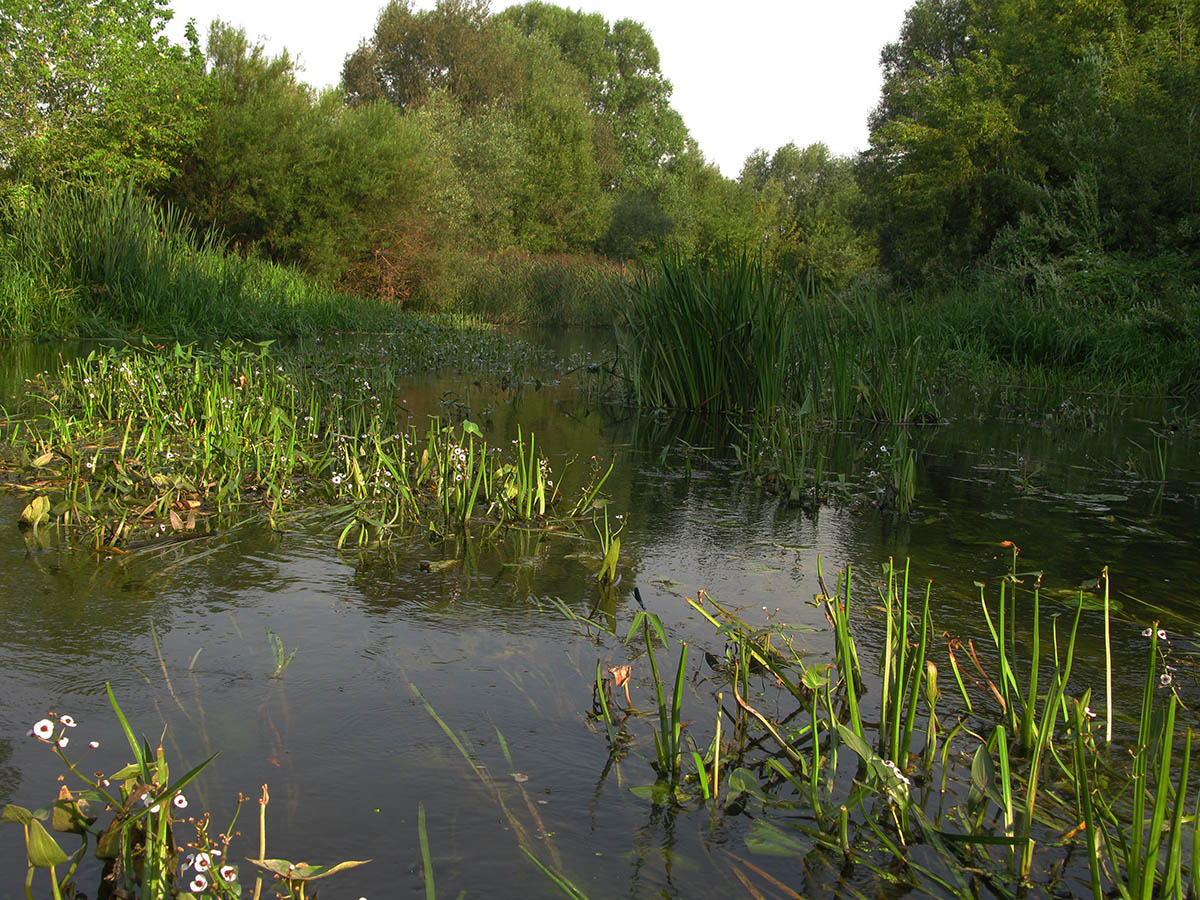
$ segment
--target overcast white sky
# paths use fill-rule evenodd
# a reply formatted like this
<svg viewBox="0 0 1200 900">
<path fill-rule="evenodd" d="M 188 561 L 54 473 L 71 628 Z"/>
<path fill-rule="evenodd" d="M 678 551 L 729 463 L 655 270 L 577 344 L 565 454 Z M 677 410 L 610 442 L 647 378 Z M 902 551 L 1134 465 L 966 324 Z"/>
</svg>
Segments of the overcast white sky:
<svg viewBox="0 0 1200 900">
<path fill-rule="evenodd" d="M 837 154 L 851 154 L 867 145 L 867 116 L 878 99 L 881 82 L 878 60 L 881 47 L 896 38 L 911 0 L 591 0 L 559 4 L 602 14 L 609 22 L 629 17 L 645 24 L 660 51 L 662 71 L 674 86 L 673 102 L 706 156 L 728 176 L 736 178 L 746 157 L 759 147 L 772 150 L 790 141 L 800 146 L 823 140 Z M 337 83 L 344 58 L 371 32 L 385 0 L 343 0 L 321 4 L 283 0 L 170 0 L 176 15 L 167 32 L 181 42 L 185 21 L 195 17 L 203 38 L 212 19 L 219 18 L 240 27 L 274 52 L 286 48 L 301 59 L 304 80 L 318 88 Z M 434 0 L 417 0 L 417 8 L 431 8 Z M 493 12 L 513 4 L 492 0 Z"/>
</svg>

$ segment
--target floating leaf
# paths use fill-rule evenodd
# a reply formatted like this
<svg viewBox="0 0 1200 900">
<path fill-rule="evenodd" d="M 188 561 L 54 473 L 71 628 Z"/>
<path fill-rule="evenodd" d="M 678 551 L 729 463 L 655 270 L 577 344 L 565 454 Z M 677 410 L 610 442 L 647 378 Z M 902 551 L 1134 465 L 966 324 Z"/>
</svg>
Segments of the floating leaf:
<svg viewBox="0 0 1200 900">
<path fill-rule="evenodd" d="M 342 862 L 331 866 L 316 866 L 303 862 L 294 864 L 285 859 L 271 859 L 257 860 L 248 858 L 248 862 L 291 881 L 310 881 L 326 877 L 335 873 L 369 863 L 371 860 L 354 860 Z"/>
<path fill-rule="evenodd" d="M 728 792 L 733 793 L 745 792 L 757 797 L 763 797 L 757 778 L 753 772 L 746 768 L 740 766 L 728 774 Z"/>
</svg>

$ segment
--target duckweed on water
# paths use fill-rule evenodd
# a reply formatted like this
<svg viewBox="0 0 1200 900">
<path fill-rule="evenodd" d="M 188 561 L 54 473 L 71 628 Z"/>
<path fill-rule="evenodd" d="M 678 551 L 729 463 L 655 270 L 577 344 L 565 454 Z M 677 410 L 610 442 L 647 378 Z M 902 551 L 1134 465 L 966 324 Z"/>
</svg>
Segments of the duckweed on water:
<svg viewBox="0 0 1200 900">
<path fill-rule="evenodd" d="M 209 531 L 256 514 L 276 522 L 317 509 L 338 521 L 339 543 L 369 543 L 426 520 L 436 533 L 461 530 L 476 520 L 496 526 L 521 522 L 542 525 L 577 518 L 590 510 L 610 470 L 594 460 L 569 499 L 533 435 L 520 434 L 510 447 L 491 447 L 473 422 L 451 424 L 434 419 L 424 431 L 410 425 L 398 398 L 400 366 L 372 368 L 369 380 L 349 355 L 345 364 L 317 367 L 303 356 L 278 357 L 268 344 L 230 344 L 212 350 L 176 345 L 171 351 L 149 346 L 95 352 L 29 381 L 24 406 L 3 416 L 0 467 L 18 488 L 31 494 L 21 519 L 42 537 L 50 525 L 97 549 Z"/>
</svg>

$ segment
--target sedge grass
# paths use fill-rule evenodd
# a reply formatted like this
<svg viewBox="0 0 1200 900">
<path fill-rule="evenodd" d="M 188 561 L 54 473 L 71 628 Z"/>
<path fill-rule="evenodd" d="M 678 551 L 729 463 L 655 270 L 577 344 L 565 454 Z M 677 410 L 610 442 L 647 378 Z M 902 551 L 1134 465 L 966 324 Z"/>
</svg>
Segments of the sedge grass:
<svg viewBox="0 0 1200 900">
<path fill-rule="evenodd" d="M 710 411 L 772 409 L 791 396 L 796 312 L 789 285 L 756 259 L 742 255 L 708 264 L 682 257 L 665 258 L 630 281 L 619 307 L 620 361 L 637 402 L 651 407 Z"/>
</svg>

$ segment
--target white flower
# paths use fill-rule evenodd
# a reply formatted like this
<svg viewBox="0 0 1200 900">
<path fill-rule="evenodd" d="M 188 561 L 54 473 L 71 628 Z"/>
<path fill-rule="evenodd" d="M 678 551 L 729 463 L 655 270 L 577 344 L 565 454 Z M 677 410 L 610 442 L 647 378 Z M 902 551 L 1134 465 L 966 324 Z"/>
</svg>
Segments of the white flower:
<svg viewBox="0 0 1200 900">
<path fill-rule="evenodd" d="M 1157 636 L 1159 640 L 1166 640 L 1167 636 L 1166 630 L 1160 629 L 1157 632 Z"/>
<path fill-rule="evenodd" d="M 42 740 L 47 740 L 52 736 L 54 727 L 52 721 L 45 718 L 36 722 L 31 731 L 30 734 L 37 737 Z"/>
<path fill-rule="evenodd" d="M 65 748 L 69 743 L 69 738 L 65 736 L 60 737 L 57 743 L 60 748 Z"/>
<path fill-rule="evenodd" d="M 1143 637 L 1151 637 L 1154 633 L 1152 628 L 1148 627 L 1142 631 Z"/>
<path fill-rule="evenodd" d="M 203 872 L 209 870 L 211 866 L 211 859 L 210 854 L 203 852 L 197 854 L 194 863 L 195 869 L 199 872 Z"/>
<path fill-rule="evenodd" d="M 174 806 L 179 809 L 184 809 L 188 806 L 188 802 L 184 794 L 181 792 L 176 794 L 172 801 Z"/>
<path fill-rule="evenodd" d="M 1173 676 L 1169 673 L 1164 672 L 1160 677 L 1160 685 L 1167 686 L 1171 684 L 1173 680 Z"/>
<path fill-rule="evenodd" d="M 201 892 L 207 889 L 208 885 L 208 878 L 202 874 L 197 874 L 192 880 L 189 885 L 190 890 L 194 892 Z"/>
<path fill-rule="evenodd" d="M 225 881 L 235 881 L 237 877 L 237 871 L 235 867 L 231 865 L 223 865 L 219 871 L 220 877 Z"/>
<path fill-rule="evenodd" d="M 100 745 L 99 741 L 93 740 L 89 742 L 89 747 L 92 749 L 97 749 Z"/>
<path fill-rule="evenodd" d="M 70 728 L 76 727 L 76 723 L 71 715 L 63 715 L 59 717 L 59 722 L 63 725 Z"/>
<path fill-rule="evenodd" d="M 195 856 L 194 854 L 188 854 L 184 859 L 182 865 L 183 869 L 191 868 L 194 862 Z"/>
</svg>

